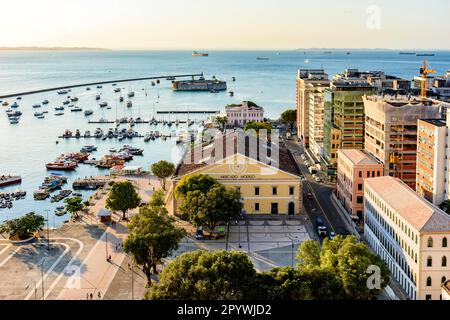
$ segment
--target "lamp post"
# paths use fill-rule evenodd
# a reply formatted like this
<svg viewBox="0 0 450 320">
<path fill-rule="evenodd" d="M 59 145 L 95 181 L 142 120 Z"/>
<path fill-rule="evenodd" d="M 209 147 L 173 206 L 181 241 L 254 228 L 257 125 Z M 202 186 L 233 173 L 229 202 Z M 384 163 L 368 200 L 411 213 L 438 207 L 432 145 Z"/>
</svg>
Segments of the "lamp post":
<svg viewBox="0 0 450 320">
<path fill-rule="evenodd" d="M 50 250 L 50 245 L 49 230 L 49 211 L 47 208 L 45 211 L 47 215 L 47 246 L 49 252 Z"/>
</svg>

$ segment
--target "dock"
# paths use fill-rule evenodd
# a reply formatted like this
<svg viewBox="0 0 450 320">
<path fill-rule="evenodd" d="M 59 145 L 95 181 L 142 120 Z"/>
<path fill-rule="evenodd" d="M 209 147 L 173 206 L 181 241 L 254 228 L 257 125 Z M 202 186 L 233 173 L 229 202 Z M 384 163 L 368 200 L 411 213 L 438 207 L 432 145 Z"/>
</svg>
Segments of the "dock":
<svg viewBox="0 0 450 320">
<path fill-rule="evenodd" d="M 85 83 L 72 85 L 35 90 L 15 93 L 11 94 L 0 95 L 0 99 L 2 99 L 14 97 L 34 94 L 54 91 L 68 89 L 83 87 L 110 84 L 128 82 L 138 81 L 153 80 L 157 80 L 171 78 L 202 77 L 204 73 L 197 73 L 195 74 L 169 75 L 161 76 L 144 77 L 136 78 L 132 78 L 116 80 L 111 80 L 96 82 Z"/>
<path fill-rule="evenodd" d="M 221 111 L 216 110 L 210 111 L 212 110 L 198 110 L 196 111 L 157 111 L 157 114 L 219 114 L 220 112 Z"/>
<path fill-rule="evenodd" d="M 104 186 L 111 181 L 110 177 L 105 176 L 103 177 L 90 177 L 80 178 L 74 181 L 72 185 L 73 189 L 96 189 L 100 188 Z"/>
</svg>

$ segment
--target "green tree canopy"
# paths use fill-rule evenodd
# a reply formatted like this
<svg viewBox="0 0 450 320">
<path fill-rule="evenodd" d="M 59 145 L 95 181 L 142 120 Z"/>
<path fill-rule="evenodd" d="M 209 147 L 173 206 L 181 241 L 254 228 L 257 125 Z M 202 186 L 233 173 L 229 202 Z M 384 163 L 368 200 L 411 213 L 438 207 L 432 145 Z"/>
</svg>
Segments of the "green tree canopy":
<svg viewBox="0 0 450 320">
<path fill-rule="evenodd" d="M 228 122 L 228 117 L 226 116 L 217 116 L 214 118 L 214 122 L 220 127 L 223 132 Z"/>
<path fill-rule="evenodd" d="M 344 237 L 338 236 L 331 240 L 326 239 L 320 249 L 316 241 L 305 241 L 300 247 L 297 257 L 300 261 L 297 267 L 300 272 L 324 270 L 333 273 L 342 284 L 343 291 L 346 299 L 356 299 L 369 300 L 377 298 L 389 281 L 389 271 L 382 259 L 370 251 L 368 247 L 363 243 L 358 243 L 354 236 Z M 379 289 L 369 288 L 368 281 L 371 274 L 369 271 L 372 266 L 379 268 L 380 272 L 379 282 L 380 286 Z M 319 261 L 317 258 L 317 252 L 319 252 Z"/>
<path fill-rule="evenodd" d="M 297 110 L 293 109 L 295 110 L 287 110 L 281 114 L 281 119 L 280 117 L 281 122 L 282 122 L 289 125 L 290 129 L 293 130 L 294 128 L 294 126 L 297 120 Z"/>
<path fill-rule="evenodd" d="M 66 203 L 66 208 L 68 212 L 72 214 L 76 214 L 77 212 L 82 210 L 84 208 L 84 204 L 82 198 L 80 197 L 74 197 L 66 199 L 64 201 L 65 205 Z"/>
<path fill-rule="evenodd" d="M 166 258 L 172 254 L 172 252 L 178 248 L 178 244 L 185 234 L 185 230 L 175 226 L 174 221 L 167 213 L 167 210 L 161 206 L 148 206 L 140 209 L 139 214 L 134 216 L 129 225 L 130 234 L 124 243 L 124 250 L 131 255 L 136 264 L 140 265 L 147 278 L 148 284 L 150 284 L 152 272 L 157 274 L 156 266 L 161 263 L 162 259 Z"/>
<path fill-rule="evenodd" d="M 140 205 L 141 200 L 132 183 L 128 181 L 123 182 L 117 182 L 113 185 L 106 201 L 106 207 L 111 210 L 120 211 L 123 213 L 123 218 L 125 221 L 127 211 L 136 208 Z"/>
<path fill-rule="evenodd" d="M 181 255 L 172 260 L 163 270 L 160 275 L 160 280 L 158 284 L 153 284 L 146 295 L 146 299 L 155 300 L 238 300 L 251 299 L 253 296 L 248 294 L 253 291 L 256 277 L 256 272 L 251 261 L 245 253 L 221 251 L 212 252 L 199 250 Z"/>
<path fill-rule="evenodd" d="M 260 132 L 260 130 L 266 130 L 268 136 L 270 134 L 272 130 L 272 126 L 270 123 L 266 122 L 256 122 L 250 121 L 252 122 L 248 122 L 245 124 L 244 131 L 255 130 L 258 135 Z"/>
<path fill-rule="evenodd" d="M 162 189 L 155 191 L 152 196 L 149 203 L 149 206 L 153 206 L 158 207 L 165 206 L 165 195 L 164 190 L 160 190 Z"/>
<path fill-rule="evenodd" d="M 0 234 L 5 233 L 12 237 L 17 236 L 21 240 L 26 240 L 34 233 L 42 230 L 45 224 L 45 219 L 42 215 L 37 215 L 33 212 L 27 214 L 20 218 L 6 221 L 0 225 Z"/>
<path fill-rule="evenodd" d="M 167 178 L 171 177 L 175 172 L 175 165 L 167 161 L 162 160 L 156 163 L 152 164 L 151 169 L 152 173 L 159 179 L 162 186 L 163 190 L 166 190 L 166 184 Z"/>
<path fill-rule="evenodd" d="M 183 177 L 176 187 L 176 193 L 178 197 L 185 197 L 188 193 L 194 191 L 200 191 L 205 194 L 212 186 L 220 183 L 215 179 L 208 175 L 196 174 L 184 177 Z"/>
<path fill-rule="evenodd" d="M 183 215 L 187 216 L 192 223 L 197 226 L 206 226 L 211 233 L 213 233 L 216 226 L 222 223 L 226 223 L 239 217 L 242 209 L 241 198 L 239 191 L 228 189 L 221 185 L 217 184 L 211 187 L 208 191 L 204 193 L 199 190 L 188 192 L 187 196 L 183 198 L 182 204 L 180 206 L 180 211 Z"/>
</svg>

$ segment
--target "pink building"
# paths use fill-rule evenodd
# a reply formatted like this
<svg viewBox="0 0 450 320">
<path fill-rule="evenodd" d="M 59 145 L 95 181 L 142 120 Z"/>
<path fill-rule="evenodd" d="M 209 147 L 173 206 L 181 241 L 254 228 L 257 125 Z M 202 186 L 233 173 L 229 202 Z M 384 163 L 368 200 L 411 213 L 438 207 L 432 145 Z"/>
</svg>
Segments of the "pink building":
<svg viewBox="0 0 450 320">
<path fill-rule="evenodd" d="M 384 176 L 384 169 L 383 165 L 370 155 L 361 150 L 353 149 L 339 149 L 338 154 L 337 181 L 337 197 L 344 207 L 354 220 L 361 222 L 363 221 L 364 201 L 364 179 L 368 178 Z"/>
</svg>

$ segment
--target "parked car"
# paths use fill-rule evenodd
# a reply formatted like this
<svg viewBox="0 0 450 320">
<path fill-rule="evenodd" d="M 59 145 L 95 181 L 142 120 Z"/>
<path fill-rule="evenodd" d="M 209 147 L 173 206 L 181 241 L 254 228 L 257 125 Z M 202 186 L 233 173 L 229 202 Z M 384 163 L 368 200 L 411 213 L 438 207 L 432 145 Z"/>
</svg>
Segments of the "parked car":
<svg viewBox="0 0 450 320">
<path fill-rule="evenodd" d="M 314 200 L 314 197 L 312 193 L 310 192 L 308 193 L 307 194 L 307 199 L 310 200 Z"/>
<path fill-rule="evenodd" d="M 195 239 L 198 240 L 204 240 L 204 234 L 202 229 L 197 229 L 195 236 Z"/>
<path fill-rule="evenodd" d="M 334 239 L 336 235 L 335 232 L 330 232 L 329 237 L 330 240 L 333 240 Z"/>
<path fill-rule="evenodd" d="M 327 228 L 324 226 L 320 226 L 316 228 L 318 229 L 317 230 L 319 237 L 327 237 L 328 231 L 327 233 Z"/>
</svg>

